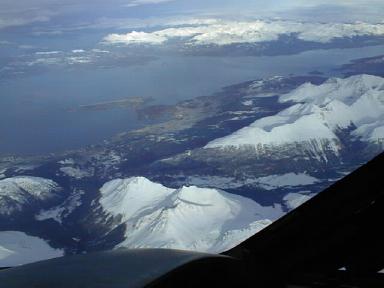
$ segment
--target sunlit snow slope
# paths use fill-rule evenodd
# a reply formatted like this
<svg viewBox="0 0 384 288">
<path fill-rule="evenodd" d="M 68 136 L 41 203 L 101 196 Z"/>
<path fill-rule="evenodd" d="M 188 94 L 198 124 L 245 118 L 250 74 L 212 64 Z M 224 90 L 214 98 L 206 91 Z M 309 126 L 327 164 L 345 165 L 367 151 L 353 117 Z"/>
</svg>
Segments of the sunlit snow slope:
<svg viewBox="0 0 384 288">
<path fill-rule="evenodd" d="M 210 142 L 205 148 L 216 148 L 233 147 L 237 148 L 250 146 L 262 152 L 266 149 L 276 149 L 287 144 L 294 144 L 314 152 L 320 157 L 324 157 L 324 151 L 331 151 L 337 155 L 342 148 L 338 132 L 348 129 L 350 138 L 369 143 L 379 144 L 383 143 L 384 135 L 384 78 L 367 75 L 358 75 L 343 79 L 333 78 L 320 85 L 314 85 L 310 83 L 306 83 L 289 93 L 281 96 L 279 101 L 283 103 L 292 103 L 292 106 L 273 116 L 262 118 L 230 135 Z"/>
<path fill-rule="evenodd" d="M 119 219 L 119 224 L 126 224 L 125 240 L 116 247 L 142 248 L 146 247 L 163 248 L 173 248 L 200 251 L 219 252 L 231 248 L 254 234 L 282 215 L 281 206 L 269 207 L 264 207 L 249 199 L 214 189 L 200 188 L 194 186 L 177 189 L 170 189 L 160 184 L 154 183 L 143 177 L 116 179 L 105 184 L 101 189 L 101 197 L 99 202 L 105 212 L 111 217 Z"/>
<path fill-rule="evenodd" d="M 23 176 L 17 176 L 19 177 L 7 178 L 0 181 L 0 216 L 9 216 L 16 212 L 20 212 L 29 208 L 36 208 L 38 205 L 55 197 L 61 189 L 58 184 L 51 180 L 37 177 Z"/>
</svg>

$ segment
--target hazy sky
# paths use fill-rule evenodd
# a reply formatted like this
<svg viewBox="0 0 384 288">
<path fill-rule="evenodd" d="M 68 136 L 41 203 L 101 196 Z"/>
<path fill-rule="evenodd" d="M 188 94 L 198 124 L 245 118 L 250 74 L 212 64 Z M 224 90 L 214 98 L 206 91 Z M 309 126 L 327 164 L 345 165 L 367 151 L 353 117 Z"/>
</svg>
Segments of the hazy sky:
<svg viewBox="0 0 384 288">
<path fill-rule="evenodd" d="M 113 19 L 139 19 L 172 17 L 186 15 L 190 17 L 205 15 L 240 17 L 273 17 L 311 19 L 327 21 L 353 21 L 360 20 L 365 21 L 380 22 L 384 20 L 384 1 L 379 0 L 273 0 L 151 0 L 57 0 L 0 0 L 0 29 L 40 24 L 47 26 L 67 26 L 93 24 L 101 22 L 106 23 L 108 18 L 113 24 Z"/>
</svg>

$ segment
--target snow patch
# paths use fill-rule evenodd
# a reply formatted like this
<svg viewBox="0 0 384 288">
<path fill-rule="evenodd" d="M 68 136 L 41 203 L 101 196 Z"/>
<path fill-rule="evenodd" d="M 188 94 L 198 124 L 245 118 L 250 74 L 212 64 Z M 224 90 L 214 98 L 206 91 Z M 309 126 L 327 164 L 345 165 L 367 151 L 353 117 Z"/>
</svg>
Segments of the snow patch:
<svg viewBox="0 0 384 288">
<path fill-rule="evenodd" d="M 30 236 L 22 232 L 14 231 L 0 231 L 0 267 L 11 267 L 35 262 L 54 258 L 64 256 L 64 251 L 60 249 L 55 249 L 50 246 L 46 241 L 37 237 Z"/>
<path fill-rule="evenodd" d="M 243 101 L 242 104 L 245 106 L 252 106 L 253 105 L 253 101 L 251 100 L 245 100 L 247 101 Z"/>
<path fill-rule="evenodd" d="M 84 191 L 75 189 L 71 196 L 68 197 L 62 204 L 52 208 L 48 210 L 41 210 L 35 217 L 36 220 L 41 221 L 52 219 L 60 224 L 62 224 L 63 219 L 64 219 L 70 215 L 74 210 L 82 204 L 81 199 L 82 195 L 85 193 Z"/>
<path fill-rule="evenodd" d="M 58 164 L 65 165 L 73 165 L 75 164 L 75 160 L 71 158 L 68 158 L 58 161 Z"/>
<path fill-rule="evenodd" d="M 289 173 L 281 175 L 273 175 L 257 178 L 254 182 L 258 183 L 263 189 L 268 190 L 272 190 L 283 187 L 290 187 L 299 186 L 312 185 L 320 181 L 316 178 L 311 176 L 305 173 Z"/>
<path fill-rule="evenodd" d="M 286 206 L 289 210 L 291 210 L 295 209 L 303 204 L 309 200 L 314 196 L 312 195 L 305 195 L 298 193 L 288 193 L 283 199 Z"/>
<path fill-rule="evenodd" d="M 8 178 L 0 180 L 0 215 L 10 215 L 17 211 L 22 211 L 23 208 L 28 206 L 35 201 L 43 202 L 51 199 L 57 196 L 57 194 L 61 189 L 58 184 L 51 180 L 37 177 L 23 176 Z"/>
<path fill-rule="evenodd" d="M 94 174 L 90 171 L 85 170 L 79 169 L 81 168 L 66 166 L 68 167 L 61 167 L 59 170 L 63 173 L 68 176 L 76 179 L 80 179 L 88 177 L 90 177 Z"/>
<path fill-rule="evenodd" d="M 201 187 L 212 187 L 220 189 L 233 189 L 240 188 L 246 186 L 258 187 L 267 190 L 272 190 L 284 187 L 294 187 L 301 186 L 312 185 L 319 182 L 320 180 L 312 176 L 305 173 L 286 173 L 288 174 L 272 175 L 264 177 L 255 178 L 239 179 L 232 177 L 208 176 L 188 176 L 185 180 L 175 183 L 188 183 L 188 185 L 195 185 Z M 312 191 L 307 191 L 308 194 Z"/>
</svg>

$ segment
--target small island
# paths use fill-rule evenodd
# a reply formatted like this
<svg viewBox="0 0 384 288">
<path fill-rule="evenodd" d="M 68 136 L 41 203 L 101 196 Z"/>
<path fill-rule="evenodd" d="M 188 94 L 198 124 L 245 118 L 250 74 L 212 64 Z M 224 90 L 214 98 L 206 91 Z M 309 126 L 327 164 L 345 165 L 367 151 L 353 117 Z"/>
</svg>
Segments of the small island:
<svg viewBox="0 0 384 288">
<path fill-rule="evenodd" d="M 82 105 L 79 106 L 68 110 L 69 112 L 86 111 L 96 111 L 113 109 L 118 108 L 124 108 L 137 109 L 142 107 L 148 104 L 149 103 L 154 101 L 154 99 L 150 97 L 129 97 L 131 98 L 127 98 L 110 101 L 98 102 L 90 104 Z"/>
</svg>

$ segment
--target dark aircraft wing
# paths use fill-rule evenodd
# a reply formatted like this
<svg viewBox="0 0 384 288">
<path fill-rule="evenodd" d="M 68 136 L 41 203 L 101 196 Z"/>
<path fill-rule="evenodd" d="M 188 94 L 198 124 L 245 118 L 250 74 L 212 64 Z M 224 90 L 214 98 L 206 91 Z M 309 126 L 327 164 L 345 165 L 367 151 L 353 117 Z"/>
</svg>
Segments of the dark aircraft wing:
<svg viewBox="0 0 384 288">
<path fill-rule="evenodd" d="M 382 230 L 384 218 L 384 154 L 382 154 L 325 190 L 303 205 L 294 210 L 271 225 L 225 254 L 242 260 L 246 267 L 248 275 L 253 275 L 251 271 L 259 271 L 254 280 L 263 285 L 269 285 L 273 282 L 278 288 L 282 283 L 297 282 L 307 278 L 314 282 L 327 279 L 332 279 L 343 282 L 348 280 L 338 278 L 365 279 L 377 279 L 379 286 L 372 284 L 368 286 L 350 286 L 354 287 L 384 287 L 383 274 L 376 273 L 384 268 L 384 234 Z M 298 287 L 313 287 L 311 286 L 294 286 Z M 340 287 L 332 285 L 328 287 Z"/>
<path fill-rule="evenodd" d="M 225 278 L 225 273 L 221 274 L 224 270 L 228 276 L 231 267 L 236 266 L 235 260 L 227 256 L 198 253 L 184 251 L 160 249 L 139 249 L 135 250 L 122 249 L 118 250 L 70 256 L 48 260 L 0 271 L 0 288 L 115 288 L 160 287 L 165 283 L 172 283 L 173 287 L 196 287 L 194 283 L 200 282 L 202 278 L 216 277 Z"/>
</svg>

